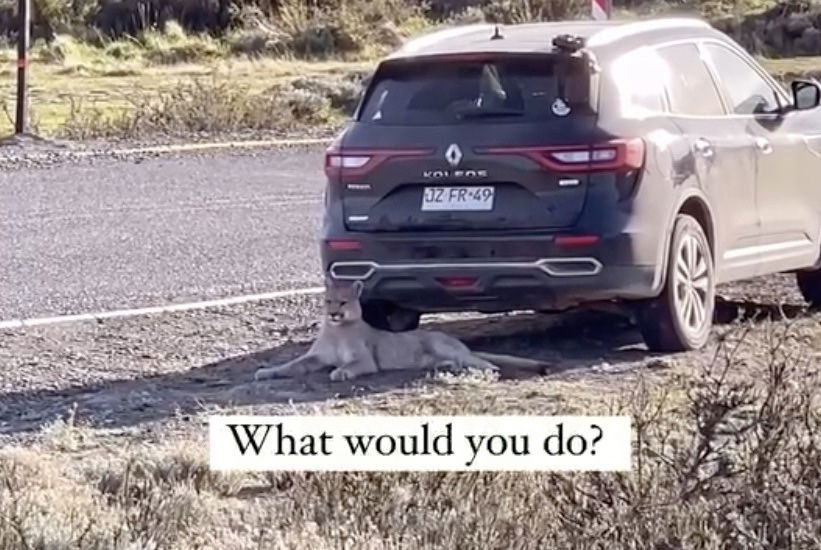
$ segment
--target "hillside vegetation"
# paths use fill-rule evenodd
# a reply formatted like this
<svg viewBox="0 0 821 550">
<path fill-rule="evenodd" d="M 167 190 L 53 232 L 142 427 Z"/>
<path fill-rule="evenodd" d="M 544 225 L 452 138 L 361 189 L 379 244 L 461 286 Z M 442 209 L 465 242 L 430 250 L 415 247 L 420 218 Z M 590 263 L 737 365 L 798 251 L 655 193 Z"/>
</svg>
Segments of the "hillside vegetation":
<svg viewBox="0 0 821 550">
<path fill-rule="evenodd" d="M 147 48 L 149 57 L 156 61 L 173 61 L 179 58 L 223 53 L 317 55 L 363 54 L 375 46 L 393 46 L 402 36 L 428 26 L 452 22 L 479 20 L 506 23 L 588 17 L 590 0 L 404 0 L 32 0 L 34 8 L 32 34 L 37 39 L 52 41 L 59 35 L 67 35 L 95 46 L 118 50 L 121 54 L 134 53 L 138 47 Z M 776 4 L 772 0 L 613 0 L 616 11 L 640 13 L 687 12 L 712 18 L 727 15 L 741 16 L 759 12 Z M 171 57 L 156 52 L 158 44 L 151 37 L 155 31 L 164 32 L 170 22 L 176 22 L 185 33 L 209 36 L 186 49 L 176 47 Z M 17 34 L 16 0 L 0 0 L 0 34 L 12 39 Z M 788 0 L 791 10 L 810 10 L 812 1 Z M 124 44 L 111 44 L 124 39 Z"/>
<path fill-rule="evenodd" d="M 301 132 L 336 127 L 354 105 L 361 80 L 376 59 L 414 35 L 445 26 L 482 21 L 508 23 L 588 17 L 589 0 L 398 0 L 34 0 L 31 91 L 32 102 L 30 126 L 37 133 L 73 138 L 138 136 L 248 131 Z M 769 0 L 615 0 L 616 17 L 625 18 L 684 13 L 708 18 L 756 54 L 766 56 L 765 64 L 779 76 L 815 74 L 817 56 L 821 55 L 821 10 L 815 2 L 795 0 L 777 4 Z M 15 73 L 16 0 L 0 0 L 0 77 L 0 128 L 0 135 L 11 131 L 14 108 Z M 774 60 L 784 56 L 804 56 L 803 61 Z"/>
</svg>

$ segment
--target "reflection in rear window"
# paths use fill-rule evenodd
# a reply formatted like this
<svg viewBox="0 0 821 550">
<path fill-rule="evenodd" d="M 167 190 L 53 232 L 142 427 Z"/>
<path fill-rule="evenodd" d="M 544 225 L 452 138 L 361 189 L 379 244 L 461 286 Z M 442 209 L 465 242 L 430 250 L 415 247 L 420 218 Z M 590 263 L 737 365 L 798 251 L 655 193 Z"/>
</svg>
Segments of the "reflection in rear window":
<svg viewBox="0 0 821 550">
<path fill-rule="evenodd" d="M 551 108 L 558 95 L 557 82 L 550 59 L 536 60 L 502 60 L 450 63 L 425 63 L 388 67 L 381 71 L 361 112 L 359 120 L 368 123 L 390 125 L 441 125 L 481 121 L 506 122 L 520 122 L 554 118 Z"/>
</svg>

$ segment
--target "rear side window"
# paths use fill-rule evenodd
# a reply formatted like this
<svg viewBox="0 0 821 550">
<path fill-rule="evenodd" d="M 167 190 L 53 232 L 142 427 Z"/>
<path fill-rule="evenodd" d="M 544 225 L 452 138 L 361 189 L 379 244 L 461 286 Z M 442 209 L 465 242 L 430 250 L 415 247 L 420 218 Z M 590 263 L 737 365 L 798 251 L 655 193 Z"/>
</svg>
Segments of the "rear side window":
<svg viewBox="0 0 821 550">
<path fill-rule="evenodd" d="M 536 59 L 504 59 L 485 61 L 435 62 L 404 64 L 384 67 L 377 76 L 359 117 L 360 122 L 390 125 L 448 125 L 476 121 L 507 122 L 540 121 L 555 119 L 558 113 L 562 116 L 573 116 L 575 109 L 568 114 L 563 102 L 556 103 L 560 91 L 552 59 L 547 56 Z"/>
<path fill-rule="evenodd" d="M 680 44 L 659 49 L 660 54 L 669 67 L 667 89 L 671 111 L 676 114 L 696 116 L 722 116 L 724 112 L 719 95 L 714 82 L 705 64 L 701 58 L 697 46 L 693 44 Z"/>
<path fill-rule="evenodd" d="M 649 48 L 639 48 L 620 57 L 611 65 L 612 77 L 618 91 L 620 103 L 620 112 L 623 116 L 641 118 L 658 114 L 665 111 L 664 97 L 665 91 L 665 85 L 669 80 L 668 67 L 655 51 Z"/>
</svg>

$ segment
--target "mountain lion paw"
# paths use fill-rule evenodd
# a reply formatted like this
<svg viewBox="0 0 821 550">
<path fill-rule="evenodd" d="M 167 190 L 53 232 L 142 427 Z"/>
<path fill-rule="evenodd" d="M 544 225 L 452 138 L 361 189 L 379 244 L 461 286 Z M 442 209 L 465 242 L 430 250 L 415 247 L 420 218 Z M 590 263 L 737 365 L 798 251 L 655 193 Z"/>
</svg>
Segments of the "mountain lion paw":
<svg viewBox="0 0 821 550">
<path fill-rule="evenodd" d="M 347 370 L 343 368 L 336 368 L 331 372 L 329 376 L 331 381 L 345 381 L 350 380 L 354 378 L 353 374 Z"/>
</svg>

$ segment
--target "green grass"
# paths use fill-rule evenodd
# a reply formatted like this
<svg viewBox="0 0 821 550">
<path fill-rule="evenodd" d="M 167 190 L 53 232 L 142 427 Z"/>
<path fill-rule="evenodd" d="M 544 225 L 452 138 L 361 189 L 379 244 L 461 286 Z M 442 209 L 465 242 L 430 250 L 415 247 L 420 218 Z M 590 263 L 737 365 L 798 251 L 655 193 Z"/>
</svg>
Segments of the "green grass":
<svg viewBox="0 0 821 550">
<path fill-rule="evenodd" d="M 32 124 L 35 131 L 44 135 L 60 134 L 67 121 L 79 112 L 95 111 L 105 119 L 133 111 L 135 97 L 145 98 L 172 90 L 180 85 L 198 78 L 212 77 L 254 94 L 262 93 L 295 77 L 331 77 L 371 68 L 376 60 L 375 53 L 357 61 L 310 61 L 291 58 L 253 58 L 231 55 L 213 39 L 168 34 L 148 34 L 137 40 L 123 40 L 110 42 L 99 48 L 63 36 L 50 46 L 39 44 L 33 48 L 30 81 Z M 0 110 L 0 135 L 8 134 L 12 129 L 16 85 L 15 52 L 10 49 L 0 49 Z M 760 59 L 765 68 L 783 82 L 797 77 L 821 75 L 821 56 L 789 59 Z"/>
<path fill-rule="evenodd" d="M 197 78 L 212 77 L 229 82 L 252 93 L 260 93 L 297 76 L 314 76 L 318 77 L 340 75 L 350 71 L 369 68 L 369 62 L 312 62 L 289 60 L 218 59 L 211 62 L 150 66 L 126 62 L 119 66 L 115 64 L 32 63 L 30 77 L 30 97 L 33 122 L 39 132 L 50 135 L 57 133 L 69 118 L 73 108 L 94 109 L 106 115 L 113 116 L 134 108 L 133 99 L 136 95 L 144 97 L 173 89 L 179 85 Z M 13 113 L 16 85 L 15 70 L 7 61 L 0 71 L 0 105 L 4 100 L 7 113 Z M 0 117 L 0 134 L 11 132 L 12 124 L 6 115 Z"/>
<path fill-rule="evenodd" d="M 821 78 L 821 56 L 812 56 L 808 57 L 777 59 L 758 59 L 766 69 L 777 78 L 784 80 L 788 80 L 800 77 L 808 77 Z"/>
</svg>

